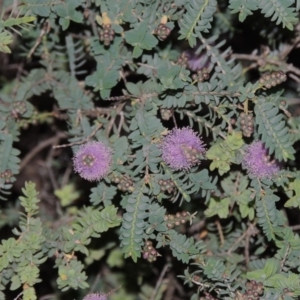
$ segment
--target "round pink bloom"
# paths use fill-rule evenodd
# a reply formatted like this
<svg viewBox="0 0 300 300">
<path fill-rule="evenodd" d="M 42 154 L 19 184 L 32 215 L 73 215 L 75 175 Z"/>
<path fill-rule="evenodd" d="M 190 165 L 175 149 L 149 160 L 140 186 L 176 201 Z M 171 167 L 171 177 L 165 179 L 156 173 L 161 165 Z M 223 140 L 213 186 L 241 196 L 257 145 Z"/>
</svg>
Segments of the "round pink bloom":
<svg viewBox="0 0 300 300">
<path fill-rule="evenodd" d="M 109 173 L 112 161 L 112 150 L 102 142 L 88 142 L 80 147 L 76 153 L 73 159 L 74 168 L 77 173 L 83 178 L 90 181 L 99 181 Z"/>
<path fill-rule="evenodd" d="M 105 300 L 109 299 L 107 297 L 107 295 L 100 293 L 101 294 L 97 293 L 91 293 L 93 294 L 89 294 L 85 296 L 83 300 Z"/>
<path fill-rule="evenodd" d="M 246 148 L 246 152 L 243 158 L 242 165 L 248 172 L 251 175 L 258 178 L 270 178 L 276 174 L 279 170 L 279 163 L 275 160 L 271 161 L 267 151 L 261 141 L 255 141 Z"/>
<path fill-rule="evenodd" d="M 208 55 L 203 51 L 202 51 L 198 54 L 196 54 L 197 50 L 198 49 L 200 45 L 199 45 L 184 52 L 187 57 L 187 64 L 189 69 L 193 71 L 197 71 L 199 69 L 208 68 L 210 65 L 210 60 Z"/>
<path fill-rule="evenodd" d="M 205 152 L 205 145 L 202 141 L 200 137 L 190 128 L 186 127 L 181 129 L 175 128 L 170 132 L 163 138 L 162 143 L 160 147 L 162 151 L 162 158 L 172 169 L 179 170 L 188 169 L 195 165 L 200 163 L 200 158 Z"/>
<path fill-rule="evenodd" d="M 190 56 L 188 59 L 188 68 L 193 71 L 197 71 L 199 69 L 203 69 L 205 67 L 209 66 L 209 64 L 207 56 L 201 55 L 203 56 Z"/>
</svg>

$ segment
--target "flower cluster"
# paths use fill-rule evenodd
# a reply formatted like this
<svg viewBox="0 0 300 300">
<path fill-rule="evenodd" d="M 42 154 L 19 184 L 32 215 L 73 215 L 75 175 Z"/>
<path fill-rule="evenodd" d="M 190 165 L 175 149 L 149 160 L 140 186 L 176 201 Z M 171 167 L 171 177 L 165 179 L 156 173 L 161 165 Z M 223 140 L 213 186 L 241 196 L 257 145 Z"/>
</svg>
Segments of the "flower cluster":
<svg viewBox="0 0 300 300">
<path fill-rule="evenodd" d="M 100 38 L 100 41 L 104 43 L 105 46 L 109 46 L 114 39 L 115 33 L 115 31 L 111 28 L 111 24 L 104 24 L 102 29 L 99 34 Z"/>
<path fill-rule="evenodd" d="M 248 172 L 251 175 L 258 178 L 269 178 L 275 175 L 279 170 L 279 163 L 275 160 L 271 160 L 266 149 L 261 141 L 255 141 L 247 147 L 245 155 L 244 154 L 242 165 Z"/>
<path fill-rule="evenodd" d="M 271 73 L 268 73 L 264 75 L 259 79 L 259 83 L 266 88 L 269 89 L 272 87 L 274 87 L 277 85 L 281 84 L 282 82 L 286 81 L 287 77 L 285 73 L 284 72 L 280 70 L 281 71 L 275 71 Z"/>
<path fill-rule="evenodd" d="M 145 246 L 143 252 L 143 258 L 147 260 L 149 261 L 147 262 L 153 262 L 157 260 L 157 256 L 161 256 L 156 250 L 153 246 L 152 242 L 149 240 L 148 239 L 145 243 Z"/>
<path fill-rule="evenodd" d="M 192 129 L 187 127 L 187 128 L 178 129 L 178 128 L 173 129 L 170 133 L 163 138 L 162 143 L 160 147 L 162 151 L 162 158 L 172 169 L 177 170 L 189 169 L 189 168 L 200 163 L 199 159 L 205 152 L 205 146 L 201 139 Z"/>
<path fill-rule="evenodd" d="M 96 181 L 100 180 L 104 177 L 110 172 L 110 168 L 112 161 L 112 150 L 102 142 L 88 142 L 80 147 L 73 159 L 74 168 L 77 173 L 83 178 L 90 181 Z"/>
<path fill-rule="evenodd" d="M 254 128 L 253 115 L 251 114 L 245 114 L 243 111 L 240 115 L 240 124 L 242 132 L 245 137 L 249 137 L 253 134 Z"/>
<path fill-rule="evenodd" d="M 196 74 L 193 74 L 192 77 L 193 81 L 203 82 L 204 81 L 208 80 L 210 75 L 209 76 L 209 71 L 205 66 L 204 68 L 200 69 L 197 70 Z"/>
<path fill-rule="evenodd" d="M 164 24 L 159 24 L 159 26 L 155 29 L 154 33 L 157 35 L 160 40 L 164 40 L 170 35 L 171 31 L 171 29 Z"/>
</svg>

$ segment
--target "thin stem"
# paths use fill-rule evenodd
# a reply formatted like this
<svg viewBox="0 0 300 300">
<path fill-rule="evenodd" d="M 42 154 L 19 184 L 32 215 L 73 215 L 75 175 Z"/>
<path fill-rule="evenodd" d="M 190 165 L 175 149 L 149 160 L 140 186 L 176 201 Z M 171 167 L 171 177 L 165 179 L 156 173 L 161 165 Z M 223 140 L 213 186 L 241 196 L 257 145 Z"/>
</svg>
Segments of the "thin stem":
<svg viewBox="0 0 300 300">
<path fill-rule="evenodd" d="M 45 148 L 46 148 L 51 145 L 56 143 L 59 140 L 67 137 L 65 133 L 60 132 L 55 136 L 48 139 L 40 143 L 30 152 L 25 156 L 20 165 L 20 170 L 22 170 L 29 162 L 34 156 Z"/>
<path fill-rule="evenodd" d="M 52 147 L 55 149 L 60 148 L 71 147 L 71 146 L 83 144 L 89 141 L 97 132 L 103 125 L 102 123 L 99 123 L 88 137 L 82 140 L 77 142 L 73 142 L 68 144 L 59 145 L 55 146 Z"/>
<path fill-rule="evenodd" d="M 222 227 L 219 220 L 218 220 L 214 223 L 216 223 L 218 231 L 220 238 L 220 247 L 222 248 L 225 242 L 224 236 L 223 232 Z"/>
<path fill-rule="evenodd" d="M 170 264 L 166 264 L 161 272 L 161 273 L 159 277 L 154 290 L 153 291 L 151 296 L 149 300 L 154 300 L 159 289 L 162 283 L 164 277 L 170 266 Z"/>
</svg>

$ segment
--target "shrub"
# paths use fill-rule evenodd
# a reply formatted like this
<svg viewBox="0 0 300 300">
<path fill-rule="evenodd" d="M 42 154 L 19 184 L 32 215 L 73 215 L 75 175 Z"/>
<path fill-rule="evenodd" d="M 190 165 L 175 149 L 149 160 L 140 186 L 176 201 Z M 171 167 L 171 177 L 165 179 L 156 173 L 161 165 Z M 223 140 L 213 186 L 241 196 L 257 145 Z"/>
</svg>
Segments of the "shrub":
<svg viewBox="0 0 300 300">
<path fill-rule="evenodd" d="M 300 241 L 299 237 L 300 179 L 298 168 L 300 130 L 299 105 L 300 78 L 299 47 L 300 26 L 299 19 L 300 2 L 292 0 L 162 0 L 64 0 L 8 0 L 1 1 L 0 50 L 0 180 L 1 190 L 0 299 L 148 299 L 154 300 L 167 299 L 297 299 L 300 295 Z"/>
</svg>

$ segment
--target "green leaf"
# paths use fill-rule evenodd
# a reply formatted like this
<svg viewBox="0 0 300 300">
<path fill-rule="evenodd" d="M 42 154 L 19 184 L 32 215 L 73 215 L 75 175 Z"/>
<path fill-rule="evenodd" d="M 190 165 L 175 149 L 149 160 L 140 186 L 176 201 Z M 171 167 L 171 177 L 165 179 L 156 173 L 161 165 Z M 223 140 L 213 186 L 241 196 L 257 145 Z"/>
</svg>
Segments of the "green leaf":
<svg viewBox="0 0 300 300">
<path fill-rule="evenodd" d="M 147 22 L 145 21 L 146 22 L 139 23 L 139 25 L 134 27 L 135 28 L 125 32 L 125 38 L 126 42 L 133 46 L 134 46 L 133 57 L 137 58 L 142 54 L 142 50 L 150 50 L 156 46 L 158 42 L 158 40 L 150 33 Z"/>
<path fill-rule="evenodd" d="M 289 295 L 294 299 L 295 297 L 300 295 L 300 291 L 299 276 L 296 274 L 291 273 L 289 274 L 276 274 L 267 279 L 264 283 L 265 286 L 273 288 L 282 293 L 287 289 L 289 290 Z"/>
<path fill-rule="evenodd" d="M 235 198 L 239 206 L 239 208 L 242 218 L 246 218 L 247 217 L 251 220 L 253 220 L 255 215 L 255 211 L 253 206 L 254 202 L 254 199 L 251 199 L 251 194 L 253 193 L 249 190 L 246 190 L 241 193 L 241 194 L 236 196 Z"/>
<path fill-rule="evenodd" d="M 35 183 L 31 182 L 25 182 L 25 188 L 22 189 L 23 194 L 24 192 L 25 197 L 23 196 L 20 197 L 21 204 L 24 208 L 27 213 L 31 215 L 33 215 L 37 213 L 38 209 L 38 204 L 40 201 L 37 197 L 38 193 L 35 188 Z"/>
<path fill-rule="evenodd" d="M 120 235 L 122 250 L 126 257 L 124 258 L 131 257 L 135 263 L 138 257 L 140 257 L 141 253 L 142 247 L 144 243 L 143 239 L 145 234 L 145 231 L 147 224 L 145 220 L 148 216 L 149 213 L 147 212 L 149 205 L 150 200 L 148 196 L 144 195 L 142 189 L 137 189 L 128 197 L 126 208 L 126 212 L 123 216 L 123 220 L 121 230 L 121 235 Z"/>
<path fill-rule="evenodd" d="M 230 198 L 218 199 L 211 197 L 209 203 L 208 209 L 205 211 L 205 215 L 208 217 L 213 217 L 211 216 L 217 215 L 221 218 L 227 218 L 229 214 L 229 210 L 230 202 L 231 204 Z"/>
<path fill-rule="evenodd" d="M 296 179 L 291 183 L 291 187 L 295 193 L 296 194 L 285 203 L 285 207 L 296 207 L 300 208 L 300 179 Z"/>
<path fill-rule="evenodd" d="M 246 19 L 246 17 L 253 14 L 252 11 L 254 11 L 258 9 L 258 1 L 256 0 L 246 1 L 248 0 L 230 0 L 229 3 L 230 4 L 229 7 L 231 9 L 231 13 L 239 13 L 239 21 L 242 22 Z"/>
<path fill-rule="evenodd" d="M 20 277 L 17 275 L 13 275 L 15 276 L 12 276 L 11 280 L 11 284 L 10 288 L 11 290 L 15 290 L 19 288 L 20 287 L 22 283 L 21 284 Z"/>
<path fill-rule="evenodd" d="M 139 46 L 135 46 L 133 50 L 133 58 L 137 58 L 141 56 L 143 52 L 142 48 Z"/>
<path fill-rule="evenodd" d="M 62 207 L 68 206 L 69 205 L 74 201 L 79 198 L 80 194 L 79 192 L 75 190 L 75 188 L 74 184 L 68 184 L 66 185 L 60 189 L 55 190 L 54 193 L 60 200 Z"/>
<path fill-rule="evenodd" d="M 278 196 L 271 193 L 271 191 L 261 198 L 257 198 L 256 203 L 256 212 L 258 223 L 262 228 L 264 233 L 269 241 L 273 239 L 275 240 L 282 235 L 282 228 L 284 221 L 281 214 L 277 209 L 275 203 L 281 199 Z"/>
<path fill-rule="evenodd" d="M 13 42 L 13 38 L 12 34 L 7 31 L 2 31 L 4 32 L 0 32 L 0 51 L 6 53 L 11 53 L 11 51 L 9 47 L 7 45 L 11 44 Z"/>
<path fill-rule="evenodd" d="M 111 267 L 121 267 L 125 264 L 122 251 L 119 249 L 115 249 L 111 251 L 107 259 L 107 264 Z"/>
<path fill-rule="evenodd" d="M 210 164 L 210 170 L 213 171 L 214 169 L 218 169 L 220 175 L 222 175 L 230 170 L 230 165 L 232 161 L 234 156 L 234 152 L 229 149 L 224 149 L 222 143 L 216 143 L 207 151 L 206 156 L 209 159 L 214 161 Z"/>
<path fill-rule="evenodd" d="M 227 135 L 225 142 L 229 149 L 233 150 L 237 150 L 241 148 L 244 144 L 243 135 L 242 137 L 242 132 L 237 132 L 233 131 L 232 133 Z"/>
<path fill-rule="evenodd" d="M 131 82 L 127 82 L 126 85 L 127 90 L 128 90 L 131 95 L 137 96 L 141 94 L 141 92 L 138 86 L 135 84 Z"/>
<path fill-rule="evenodd" d="M 268 259 L 264 268 L 264 271 L 267 277 L 267 278 L 277 273 L 280 269 L 280 262 L 278 260 L 274 259 Z"/>
<path fill-rule="evenodd" d="M 36 20 L 36 17 L 34 16 L 23 16 L 25 17 L 13 18 L 9 18 L 4 21 L 1 25 L 3 25 L 5 27 L 19 26 L 24 24 L 25 25 L 26 23 L 30 23 Z"/>
<path fill-rule="evenodd" d="M 267 102 L 265 98 L 259 97 L 254 109 L 256 116 L 256 122 L 258 126 L 258 132 L 261 136 L 261 140 L 269 150 L 269 154 L 271 155 L 275 152 L 275 157 L 280 161 L 286 161 L 289 159 L 293 160 L 295 159 L 294 155 L 295 151 L 292 146 L 291 137 L 282 115 L 277 107 L 274 107 L 274 102 Z M 271 99 L 276 101 L 276 96 Z"/>
<path fill-rule="evenodd" d="M 42 17 L 49 17 L 51 12 L 51 6 L 49 5 L 47 5 L 47 1 L 44 0 L 43 2 L 45 3 L 41 4 L 41 1 L 37 0 L 24 0 L 23 2 L 25 3 L 25 7 L 27 6 L 31 11 L 32 13 Z"/>
<path fill-rule="evenodd" d="M 81 6 L 81 2 L 78 0 L 72 0 L 74 1 L 69 1 L 65 3 L 59 3 L 55 5 L 52 6 L 52 10 L 60 17 L 59 22 L 59 23 L 62 27 L 63 30 L 65 30 L 69 27 L 70 21 L 73 21 L 78 23 L 82 23 L 83 19 L 83 16 L 81 12 L 77 11 L 76 10 L 77 7 Z"/>
<path fill-rule="evenodd" d="M 298 22 L 298 18 L 295 9 L 293 0 L 261 0 L 257 3 L 259 3 L 259 7 L 264 15 L 266 16 L 264 17 L 271 17 L 272 15 L 272 21 L 276 21 L 276 24 L 282 24 L 283 28 L 288 28 L 289 30 L 293 30 L 294 25 Z"/>
<path fill-rule="evenodd" d="M 188 238 L 184 235 L 182 234 L 178 234 L 175 230 L 171 230 L 168 232 L 168 236 L 170 240 L 170 248 L 172 251 L 172 253 L 176 258 L 184 263 L 188 263 L 193 256 L 195 255 L 199 255 L 201 253 L 205 251 L 205 244 L 201 242 L 195 243 L 195 240 L 192 238 Z"/>
<path fill-rule="evenodd" d="M 119 74 L 118 70 L 112 69 L 107 70 L 104 65 L 100 64 L 98 64 L 97 71 L 91 75 L 87 76 L 85 80 L 87 86 L 90 86 L 94 88 L 94 91 L 100 91 L 100 96 L 104 99 L 109 97 L 111 88 L 115 86 L 116 85 L 119 78 Z"/>
<path fill-rule="evenodd" d="M 263 282 L 269 278 L 273 275 L 277 273 L 280 269 L 280 263 L 278 260 L 274 259 L 268 259 L 263 269 L 256 270 L 251 272 L 247 272 L 247 277 L 249 280 L 253 280 L 261 282 Z"/>
<path fill-rule="evenodd" d="M 201 31 L 205 32 L 209 32 L 209 29 L 211 29 L 211 24 L 213 20 L 213 16 L 216 11 L 217 4 L 217 0 L 193 0 L 185 2 L 185 6 L 186 12 L 182 17 L 179 23 L 180 25 L 180 29 L 179 33 L 180 33 L 179 39 L 187 39 L 189 43 L 192 48 L 196 45 L 196 41 L 197 33 Z"/>
</svg>

